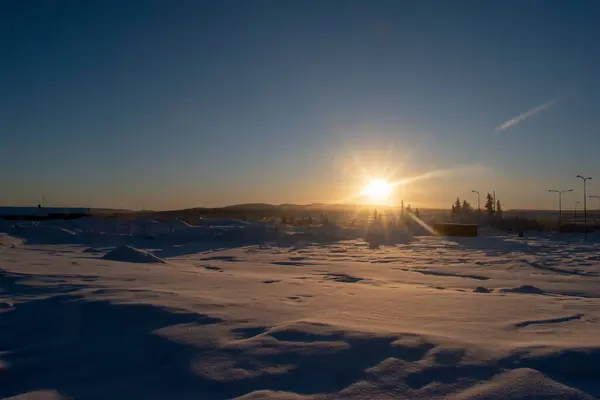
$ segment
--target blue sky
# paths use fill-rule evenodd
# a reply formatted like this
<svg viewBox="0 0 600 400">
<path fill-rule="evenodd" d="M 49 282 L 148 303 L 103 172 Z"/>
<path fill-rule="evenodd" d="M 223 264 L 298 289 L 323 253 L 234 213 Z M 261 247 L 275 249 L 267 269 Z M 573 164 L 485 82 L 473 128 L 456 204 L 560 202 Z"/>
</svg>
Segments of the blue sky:
<svg viewBox="0 0 600 400">
<path fill-rule="evenodd" d="M 421 207 L 447 207 L 457 195 L 475 201 L 471 190 L 495 191 L 507 208 L 554 208 L 557 200 L 546 190 L 572 188 L 579 190 L 564 201 L 567 205 L 582 196 L 576 174 L 592 175 L 587 193 L 600 195 L 600 124 L 598 116 L 600 72 L 600 4 L 590 1 L 306 1 L 96 0 L 84 1 L 6 0 L 0 3 L 0 88 L 0 167 L 4 173 L 0 204 L 35 204 L 162 209 L 252 202 L 299 203 L 338 201 L 358 191 L 366 174 L 401 180 L 434 171 L 445 171 L 400 187 L 396 196 Z"/>
</svg>

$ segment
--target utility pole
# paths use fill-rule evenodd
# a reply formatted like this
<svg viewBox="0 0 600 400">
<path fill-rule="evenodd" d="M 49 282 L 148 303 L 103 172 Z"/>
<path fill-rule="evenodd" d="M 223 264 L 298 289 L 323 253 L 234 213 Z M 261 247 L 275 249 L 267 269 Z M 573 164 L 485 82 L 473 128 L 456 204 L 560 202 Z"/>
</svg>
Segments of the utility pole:
<svg viewBox="0 0 600 400">
<path fill-rule="evenodd" d="M 479 213 L 481 211 L 480 206 L 480 192 L 475 190 L 472 190 L 472 193 L 476 193 L 477 195 L 477 209 Z"/>
<path fill-rule="evenodd" d="M 558 193 L 559 203 L 559 226 L 561 225 L 562 219 L 562 197 L 563 193 L 567 192 L 571 192 L 574 190 L 570 189 L 567 189 L 569 190 L 549 190 L 549 192 L 551 192 Z"/>
<path fill-rule="evenodd" d="M 584 229 L 587 233 L 587 203 L 586 184 L 587 180 L 593 179 L 590 177 L 585 177 L 581 175 L 577 175 L 577 178 L 579 178 L 583 180 L 584 190 L 583 196 L 584 206 Z"/>
</svg>

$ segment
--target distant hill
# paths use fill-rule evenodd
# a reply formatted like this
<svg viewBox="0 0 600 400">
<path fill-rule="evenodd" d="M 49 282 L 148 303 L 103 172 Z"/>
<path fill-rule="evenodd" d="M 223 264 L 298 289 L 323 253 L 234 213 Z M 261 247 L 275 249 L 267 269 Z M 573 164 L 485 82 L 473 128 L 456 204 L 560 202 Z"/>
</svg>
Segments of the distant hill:
<svg viewBox="0 0 600 400">
<path fill-rule="evenodd" d="M 122 213 L 126 213 L 133 212 L 132 210 L 126 209 L 120 209 L 100 208 L 90 208 L 91 213 L 96 215 L 97 214 L 103 214 Z"/>
<path fill-rule="evenodd" d="M 233 205 L 222 207 L 219 208 L 222 209 L 229 209 L 227 210 L 241 209 L 260 210 L 273 209 L 277 208 L 280 206 L 263 203 L 249 203 L 245 204 L 241 204 Z"/>
<path fill-rule="evenodd" d="M 191 222 L 199 218 L 233 218 L 247 220 L 253 220 L 265 218 L 278 218 L 283 216 L 308 217 L 319 217 L 322 213 L 334 219 L 339 218 L 345 218 L 351 214 L 357 217 L 366 218 L 375 210 L 382 212 L 399 212 L 399 207 L 378 206 L 339 204 L 330 204 L 316 203 L 301 205 L 288 203 L 279 205 L 260 203 L 246 203 L 214 208 L 193 208 L 177 210 L 159 211 L 142 211 L 122 213 L 120 217 L 131 218 L 141 218 L 168 219 L 179 218 Z M 447 210 L 436 210 L 419 208 L 421 215 L 432 213 L 440 213 L 450 212 Z"/>
</svg>

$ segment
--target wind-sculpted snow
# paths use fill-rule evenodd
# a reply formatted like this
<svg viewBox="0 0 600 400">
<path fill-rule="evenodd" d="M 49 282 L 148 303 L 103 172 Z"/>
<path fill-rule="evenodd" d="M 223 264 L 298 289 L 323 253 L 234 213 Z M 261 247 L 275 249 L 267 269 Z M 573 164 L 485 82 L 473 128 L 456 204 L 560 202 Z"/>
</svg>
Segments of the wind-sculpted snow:
<svg viewBox="0 0 600 400">
<path fill-rule="evenodd" d="M 167 263 L 164 260 L 148 252 L 125 245 L 116 248 L 110 251 L 103 256 L 104 259 L 108 260 L 125 262 L 142 263 Z"/>
<path fill-rule="evenodd" d="M 0 233 L 0 248 L 3 247 L 16 247 L 23 244 L 22 240 L 16 237 L 14 237 L 4 233 Z"/>
<path fill-rule="evenodd" d="M 155 234 L 152 240 L 122 233 L 106 234 L 107 240 L 89 239 L 84 230 L 61 227 L 75 233 L 78 243 L 51 244 L 53 240 L 30 240 L 23 232 L 0 237 L 14 244 L 0 248 L 0 398 L 35 400 L 72 399 L 449 399 L 600 399 L 600 306 L 600 246 L 594 242 L 556 238 L 521 239 L 497 236 L 460 240 L 432 237 L 413 237 L 407 241 L 380 239 L 375 249 L 370 242 L 341 230 L 276 232 L 263 227 L 251 235 L 241 229 L 212 232 L 208 229 L 183 226 L 185 240 L 177 244 L 177 235 Z M 195 241 L 187 231 L 202 232 Z"/>
</svg>

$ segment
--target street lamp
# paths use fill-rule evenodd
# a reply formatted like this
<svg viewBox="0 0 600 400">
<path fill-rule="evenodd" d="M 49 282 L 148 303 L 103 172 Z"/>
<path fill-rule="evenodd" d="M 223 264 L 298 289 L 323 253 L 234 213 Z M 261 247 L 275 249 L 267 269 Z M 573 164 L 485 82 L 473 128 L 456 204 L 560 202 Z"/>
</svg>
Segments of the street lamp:
<svg viewBox="0 0 600 400">
<path fill-rule="evenodd" d="M 563 193 L 567 192 L 571 192 L 574 190 L 570 189 L 567 189 L 569 190 L 549 190 L 549 192 L 557 193 L 558 194 L 559 202 L 559 225 L 561 224 L 562 218 L 562 197 Z"/>
<path fill-rule="evenodd" d="M 479 191 L 473 190 L 472 189 L 472 193 L 476 193 L 477 195 L 477 206 L 478 212 L 481 211 L 480 208 L 480 195 Z"/>
<path fill-rule="evenodd" d="M 595 198 L 599 200 L 599 204 L 600 202 L 600 196 L 594 195 L 590 195 L 589 198 Z M 599 209 L 600 211 L 600 207 L 599 205 Z"/>
<path fill-rule="evenodd" d="M 583 198 L 584 204 L 584 230 L 587 230 L 586 226 L 587 224 L 587 205 L 586 184 L 587 180 L 593 179 L 590 177 L 585 177 L 581 175 L 577 175 L 577 178 L 579 178 L 583 180 L 584 188 Z"/>
</svg>

